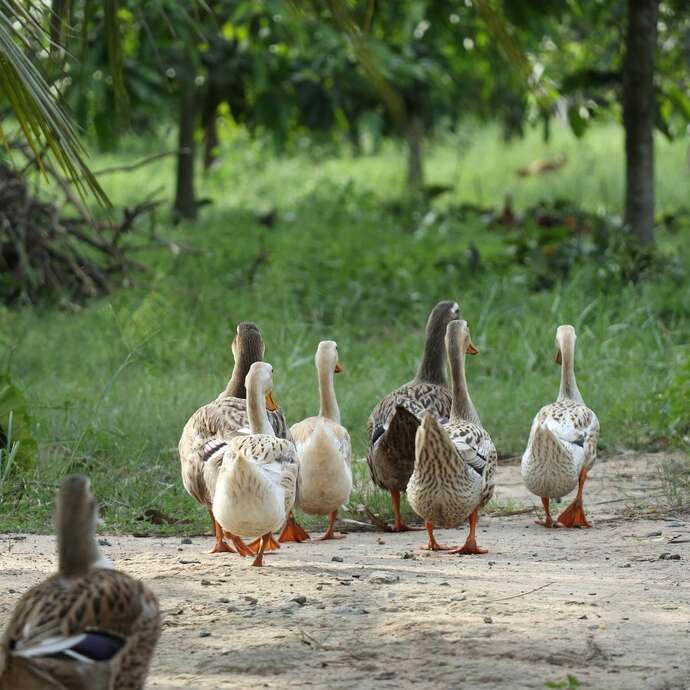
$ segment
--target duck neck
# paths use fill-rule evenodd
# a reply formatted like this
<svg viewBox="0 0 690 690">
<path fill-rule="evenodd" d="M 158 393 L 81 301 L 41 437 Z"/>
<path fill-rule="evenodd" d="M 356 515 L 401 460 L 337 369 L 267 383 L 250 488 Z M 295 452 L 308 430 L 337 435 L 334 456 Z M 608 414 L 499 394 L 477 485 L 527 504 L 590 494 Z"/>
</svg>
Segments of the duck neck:
<svg viewBox="0 0 690 690">
<path fill-rule="evenodd" d="M 430 320 L 427 326 L 423 358 L 420 364 L 415 378 L 418 381 L 444 385 L 446 381 L 444 366 L 444 346 L 445 324 L 437 324 Z"/>
<path fill-rule="evenodd" d="M 327 418 L 339 424 L 340 422 L 340 414 L 334 387 L 334 372 L 327 367 L 320 367 L 318 372 L 320 403 L 319 416 Z"/>
<path fill-rule="evenodd" d="M 247 412 L 249 427 L 252 434 L 276 435 L 270 423 L 264 397 L 256 388 L 251 386 L 247 391 Z"/>
<path fill-rule="evenodd" d="M 78 519 L 73 515 L 67 513 L 58 515 L 57 524 L 58 560 L 59 574 L 68 577 L 74 577 L 85 575 L 102 557 L 96 541 L 95 530 L 95 518 L 91 520 Z"/>
<path fill-rule="evenodd" d="M 565 340 L 560 344 L 561 362 L 561 379 L 558 400 L 569 399 L 582 403 L 583 401 L 576 382 L 574 368 L 575 350 L 573 342 Z"/>
<path fill-rule="evenodd" d="M 247 391 L 245 385 L 245 379 L 253 362 L 241 355 L 234 365 L 232 373 L 224 392 L 225 397 L 234 397 L 244 399 L 247 397 Z"/>
<path fill-rule="evenodd" d="M 472 401 L 468 390 L 465 372 L 465 355 L 459 348 L 455 347 L 449 354 L 449 359 L 452 378 L 452 403 L 450 417 L 452 421 L 466 420 L 476 424 L 481 424 L 480 420 Z"/>
</svg>

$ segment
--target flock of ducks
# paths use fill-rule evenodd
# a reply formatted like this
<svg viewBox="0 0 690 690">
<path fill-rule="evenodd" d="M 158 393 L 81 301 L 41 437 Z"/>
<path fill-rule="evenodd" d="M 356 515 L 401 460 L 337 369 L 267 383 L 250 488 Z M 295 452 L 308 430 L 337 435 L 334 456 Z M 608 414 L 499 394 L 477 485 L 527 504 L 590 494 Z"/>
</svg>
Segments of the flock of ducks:
<svg viewBox="0 0 690 690">
<path fill-rule="evenodd" d="M 335 341 L 319 342 L 315 357 L 320 403 L 318 414 L 289 426 L 273 395 L 273 367 L 264 361 L 264 342 L 255 323 L 240 323 L 231 347 L 236 364 L 227 386 L 217 398 L 195 411 L 183 429 L 179 447 L 183 485 L 189 494 L 208 510 L 215 539 L 212 553 L 232 552 L 253 558 L 253 565 L 262 566 L 264 553 L 279 548 L 281 542 L 301 542 L 311 538 L 294 518 L 295 507 L 307 515 L 328 516 L 329 526 L 320 539 L 343 538 L 334 531 L 338 510 L 348 502 L 352 488 L 352 451 L 350 435 L 341 422 L 333 377 L 342 370 Z M 0 690 L 137 690 L 143 687 L 161 626 L 157 598 L 140 582 L 117 570 L 100 554 L 96 538 L 97 504 L 86 477 L 65 478 L 55 501 L 59 572 L 27 592 L 20 600 L 0 642 Z M 368 464 L 373 482 L 391 495 L 394 518 L 390 531 L 410 531 L 400 512 L 401 493 L 406 492 L 410 506 L 425 522 L 428 550 L 460 554 L 484 554 L 476 540 L 477 515 L 493 495 L 497 468 L 497 451 L 469 395 L 465 367 L 465 356 L 479 354 L 456 302 L 444 301 L 436 305 L 428 318 L 423 358 L 415 377 L 380 400 L 368 419 Z M 533 421 L 521 468 L 526 487 L 543 501 L 545 527 L 590 527 L 584 512 L 582 496 L 587 474 L 595 462 L 599 425 L 595 413 L 586 406 L 576 384 L 574 368 L 576 334 L 572 326 L 562 324 L 556 331 L 556 361 L 562 369 L 558 400 L 540 409 Z M 462 546 L 447 546 L 437 543 L 433 528 L 455 528 L 468 521 L 470 530 Z M 554 520 L 549 504 L 577 487 L 576 499 Z M 451 375 L 451 387 L 446 382 L 446 361 Z"/>
</svg>

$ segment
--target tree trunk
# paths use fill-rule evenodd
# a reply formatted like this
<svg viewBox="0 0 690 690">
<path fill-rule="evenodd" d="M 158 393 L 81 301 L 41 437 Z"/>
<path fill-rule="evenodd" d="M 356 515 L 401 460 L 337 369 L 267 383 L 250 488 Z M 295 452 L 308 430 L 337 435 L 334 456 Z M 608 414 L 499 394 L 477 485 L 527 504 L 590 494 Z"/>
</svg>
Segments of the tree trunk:
<svg viewBox="0 0 690 690">
<path fill-rule="evenodd" d="M 207 173 L 210 168 L 217 158 L 217 148 L 219 144 L 219 140 L 216 114 L 215 112 L 209 116 L 204 128 L 204 152 L 203 161 L 204 173 Z"/>
<path fill-rule="evenodd" d="M 195 89 L 192 83 L 183 83 L 180 90 L 178 145 L 176 195 L 174 208 L 179 217 L 187 219 L 195 219 L 197 212 L 197 205 L 194 190 L 194 163 L 195 143 L 194 139 L 196 119 Z"/>
<path fill-rule="evenodd" d="M 408 149 L 407 174 L 407 182 L 409 189 L 418 190 L 422 188 L 424 181 L 422 146 L 423 138 L 423 125 L 419 116 L 412 114 L 409 118 L 407 125 L 406 138 Z"/>
<path fill-rule="evenodd" d="M 654 245 L 654 147 L 653 136 L 655 105 L 654 78 L 654 63 L 657 39 L 657 0 L 628 0 L 628 10 L 626 48 L 623 70 L 623 119 L 625 131 L 626 169 L 625 222 L 633 237 L 642 245 Z"/>
</svg>

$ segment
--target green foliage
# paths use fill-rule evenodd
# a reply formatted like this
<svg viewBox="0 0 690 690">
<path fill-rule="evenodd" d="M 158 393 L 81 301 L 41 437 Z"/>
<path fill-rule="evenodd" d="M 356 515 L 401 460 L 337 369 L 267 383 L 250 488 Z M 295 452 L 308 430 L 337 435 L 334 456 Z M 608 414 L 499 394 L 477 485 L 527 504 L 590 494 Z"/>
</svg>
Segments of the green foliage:
<svg viewBox="0 0 690 690">
<path fill-rule="evenodd" d="M 0 373 L 0 450 L 4 451 L 3 464 L 0 470 L 3 480 L 7 478 L 11 465 L 23 471 L 29 471 L 35 468 L 36 464 L 38 446 L 32 431 L 33 422 L 29 411 L 30 405 L 25 396 L 13 382 L 8 371 Z"/>
<path fill-rule="evenodd" d="M 37 156 L 49 152 L 64 173 L 82 195 L 90 191 L 101 205 L 108 206 L 110 202 L 85 162 L 85 150 L 68 115 L 55 97 L 31 53 L 40 51 L 48 41 L 48 34 L 40 19 L 40 9 L 32 2 L 24 4 L 9 0 L 3 0 L 0 4 L 0 96 L 4 104 L 9 106 L 27 144 Z M 5 141 L 7 135 L 0 122 L 0 144 Z"/>
<path fill-rule="evenodd" d="M 17 454 L 20 446 L 20 442 L 14 439 L 13 428 L 13 415 L 10 413 L 7 424 L 7 431 L 3 432 L 4 438 L 2 447 L 0 447 L 0 498 L 2 495 L 5 484 L 9 477 L 14 467 Z"/>
<path fill-rule="evenodd" d="M 42 306 L 3 313 L 0 337 L 13 351 L 11 378 L 24 391 L 34 417 L 32 429 L 41 449 L 37 465 L 6 485 L 0 529 L 48 529 L 55 483 L 67 472 L 87 472 L 103 502 L 107 529 L 191 532 L 207 529 L 206 516 L 182 488 L 175 446 L 187 417 L 224 388 L 231 368 L 230 340 L 235 323 L 246 318 L 258 321 L 267 342 L 266 358 L 275 366 L 277 397 L 292 422 L 315 413 L 318 403 L 313 357 L 319 339 L 336 338 L 346 371 L 335 381 L 343 418 L 352 435 L 356 459 L 366 452 L 366 416 L 380 396 L 412 376 L 419 358 L 423 325 L 430 307 L 440 298 L 457 298 L 482 354 L 468 363 L 468 378 L 476 405 L 502 454 L 522 451 L 534 413 L 558 391 L 558 371 L 552 360 L 555 325 L 568 321 L 578 329 L 577 378 L 585 399 L 600 415 L 602 448 L 682 444 L 663 405 L 678 369 L 690 322 L 689 281 L 668 270 L 637 284 L 616 271 L 602 279 L 587 259 L 573 262 L 567 277 L 537 291 L 532 284 L 533 266 L 515 262 L 504 231 L 490 225 L 476 208 L 512 190 L 517 211 L 559 198 L 568 188 L 583 194 L 572 207 L 616 212 L 618 198 L 604 182 L 617 178 L 622 156 L 618 130 L 607 127 L 578 144 L 569 133 L 556 129 L 548 146 L 536 134 L 507 146 L 495 128 L 442 139 L 429 156 L 435 182 L 452 188 L 422 207 L 404 203 L 400 150 L 386 144 L 380 155 L 323 159 L 310 152 L 290 158 L 273 159 L 270 145 L 240 135 L 223 149 L 223 164 L 210 173 L 207 190 L 217 202 L 205 211 L 202 230 L 185 224 L 158 232 L 195 252 L 148 251 L 140 257 L 153 268 L 150 277 L 78 310 Z M 174 176 L 171 162 L 163 159 L 150 168 L 112 175 L 108 191 L 118 204 L 138 197 L 151 180 L 168 185 Z M 673 174 L 686 152 L 681 142 L 660 146 L 659 175 L 678 181 L 660 188 L 661 204 L 669 209 L 685 198 L 685 180 Z M 513 171 L 533 158 L 552 154 L 554 145 L 559 152 L 578 145 L 587 175 L 576 162 L 538 180 L 517 177 Z M 370 483 L 366 464 L 356 463 L 352 508 L 363 502 L 382 512 L 390 503 Z M 660 229 L 661 255 L 687 256 L 688 221 L 679 214 L 677 230 Z M 154 527 L 135 518 L 151 507 L 192 522 L 189 526 Z M 470 168 L 483 187 L 455 174 Z M 268 201 L 276 206 L 272 221 L 266 224 Z M 457 166 L 458 149 L 467 165 Z M 116 162 L 108 156 L 98 166 Z"/>
</svg>

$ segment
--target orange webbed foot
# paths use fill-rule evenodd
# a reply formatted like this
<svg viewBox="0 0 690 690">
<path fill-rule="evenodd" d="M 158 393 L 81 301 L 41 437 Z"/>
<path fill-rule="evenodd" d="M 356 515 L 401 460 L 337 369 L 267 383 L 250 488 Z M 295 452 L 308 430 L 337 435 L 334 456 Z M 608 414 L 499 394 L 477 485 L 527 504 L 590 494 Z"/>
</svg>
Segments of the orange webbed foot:
<svg viewBox="0 0 690 690">
<path fill-rule="evenodd" d="M 422 527 L 410 526 L 403 522 L 390 526 L 390 531 L 394 533 L 399 533 L 415 531 L 422 531 L 426 528 Z"/>
<path fill-rule="evenodd" d="M 563 528 L 591 528 L 591 524 L 587 520 L 585 515 L 582 501 L 576 499 L 560 514 L 555 525 L 556 527 Z"/>
<path fill-rule="evenodd" d="M 213 548 L 209 552 L 209 554 L 222 553 L 235 553 L 235 550 L 226 543 L 226 542 L 222 540 L 215 543 Z"/>
<path fill-rule="evenodd" d="M 347 535 L 335 532 L 329 529 L 317 540 L 319 541 L 344 539 Z"/>
<path fill-rule="evenodd" d="M 280 545 L 274 538 L 272 534 L 264 537 L 265 542 L 264 551 L 275 551 L 280 549 Z M 257 554 L 260 548 L 262 539 L 261 537 L 248 544 L 248 548 L 250 549 L 252 554 Z"/>
<path fill-rule="evenodd" d="M 546 528 L 552 528 L 556 525 L 555 524 L 552 518 L 549 517 L 548 519 L 540 520 L 536 520 L 535 519 L 534 524 L 545 527 Z"/>
<path fill-rule="evenodd" d="M 310 535 L 300 526 L 292 515 L 290 515 L 287 520 L 285 525 L 279 536 L 278 540 L 280 543 L 291 542 L 295 542 L 300 543 L 310 539 Z"/>
<path fill-rule="evenodd" d="M 480 555 L 487 554 L 488 550 L 480 548 L 476 543 L 476 541 L 468 541 L 461 547 L 454 548 L 449 550 L 448 554 L 476 555 Z"/>
</svg>

